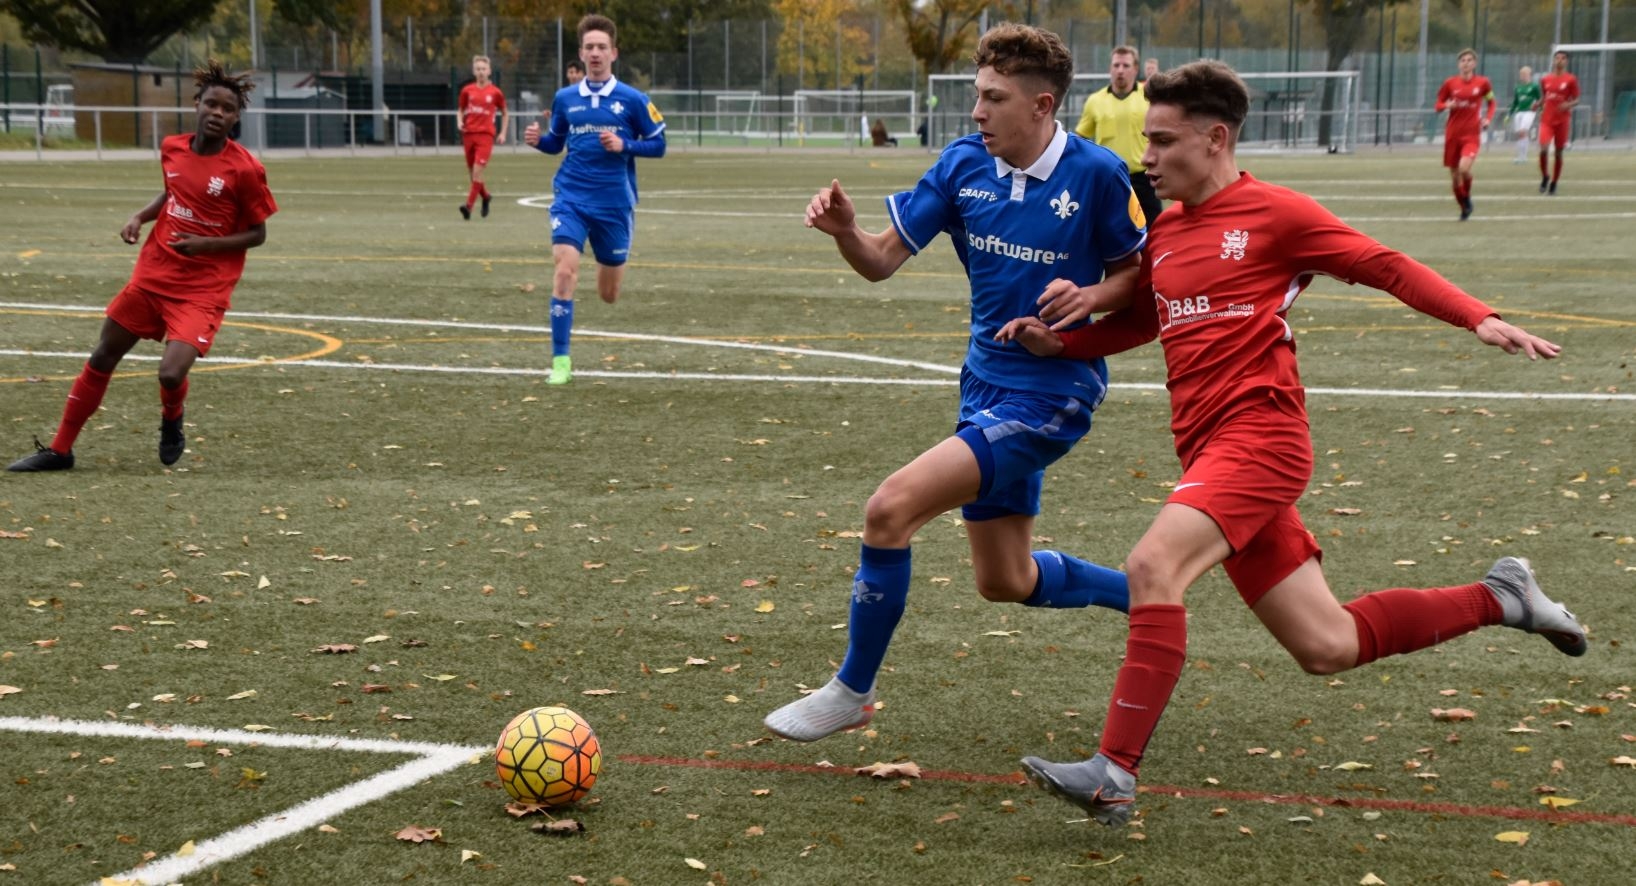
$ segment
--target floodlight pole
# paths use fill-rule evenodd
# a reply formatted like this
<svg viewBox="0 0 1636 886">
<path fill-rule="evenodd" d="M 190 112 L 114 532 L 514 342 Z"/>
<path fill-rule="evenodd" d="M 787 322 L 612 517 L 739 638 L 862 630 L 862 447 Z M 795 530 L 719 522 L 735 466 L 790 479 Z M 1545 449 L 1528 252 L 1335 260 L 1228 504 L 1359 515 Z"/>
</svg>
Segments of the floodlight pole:
<svg viewBox="0 0 1636 886">
<path fill-rule="evenodd" d="M 383 38 L 382 23 L 381 0 L 370 0 L 372 107 L 374 111 L 374 128 L 376 139 L 383 143 L 391 143 L 386 129 L 384 94 L 384 70 L 382 42 Z"/>
<path fill-rule="evenodd" d="M 1115 45 L 1129 45 L 1128 33 L 1127 0 L 1117 0 L 1115 10 Z"/>
<path fill-rule="evenodd" d="M 248 12 L 249 18 L 250 66 L 252 70 L 259 68 L 259 54 L 258 50 L 259 38 L 259 29 L 256 5 L 256 0 L 249 0 Z"/>
<path fill-rule="evenodd" d="M 1428 55 L 1429 0 L 1420 0 L 1420 22 L 1417 51 L 1417 65 L 1418 69 L 1416 95 L 1416 108 L 1423 108 L 1426 102 Z"/>
</svg>

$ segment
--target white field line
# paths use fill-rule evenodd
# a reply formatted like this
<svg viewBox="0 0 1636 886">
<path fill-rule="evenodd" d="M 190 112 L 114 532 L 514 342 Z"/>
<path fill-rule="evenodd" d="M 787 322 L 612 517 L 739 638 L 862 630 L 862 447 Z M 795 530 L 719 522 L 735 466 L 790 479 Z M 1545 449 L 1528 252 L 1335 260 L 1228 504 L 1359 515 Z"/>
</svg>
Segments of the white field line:
<svg viewBox="0 0 1636 886">
<path fill-rule="evenodd" d="M 959 367 L 846 352 L 668 336 L 575 329 L 576 335 L 748 350 L 874 363 L 939 373 L 943 378 L 898 379 L 877 377 L 714 373 L 655 371 L 576 370 L 576 376 L 591 378 L 660 379 L 688 381 L 715 381 L 908 386 L 957 386 Z M 1436 399 L 1441 398 L 1540 401 L 1636 402 L 1636 394 L 1462 390 L 1454 389 L 1422 390 L 1370 388 L 1307 387 L 1307 392 L 1314 395 Z M 206 357 L 199 363 L 291 367 L 527 377 L 546 375 L 549 371 L 541 368 L 475 367 L 404 363 L 365 363 L 329 360 L 260 361 L 226 357 Z M 548 334 L 547 327 L 470 322 L 265 312 L 232 312 L 231 317 L 352 323 Z M 23 349 L 0 349 L 0 356 L 54 358 L 84 360 L 85 352 L 43 351 Z M 99 307 L 0 302 L 0 308 L 78 312 L 101 312 Z M 1127 383 L 1110 384 L 1112 391 L 1158 392 L 1166 388 L 1160 383 Z M 157 356 L 131 354 L 128 360 L 157 361 Z"/>
<path fill-rule="evenodd" d="M 281 839 L 315 827 L 351 809 L 373 802 L 466 764 L 473 756 L 487 753 L 487 747 L 293 734 L 264 733 L 183 726 L 152 726 L 132 723 L 45 718 L 0 717 L 0 731 L 128 739 L 195 740 L 216 743 L 313 750 L 333 750 L 416 755 L 415 759 L 365 779 L 344 786 L 216 836 L 195 843 L 189 855 L 173 854 L 113 876 L 114 881 L 148 884 L 172 883 Z"/>
</svg>

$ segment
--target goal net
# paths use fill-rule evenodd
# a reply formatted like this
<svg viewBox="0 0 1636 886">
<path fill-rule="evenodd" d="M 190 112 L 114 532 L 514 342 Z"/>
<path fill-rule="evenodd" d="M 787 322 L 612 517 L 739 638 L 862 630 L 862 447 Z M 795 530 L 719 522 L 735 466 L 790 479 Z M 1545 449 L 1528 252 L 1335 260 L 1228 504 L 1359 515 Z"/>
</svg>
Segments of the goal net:
<svg viewBox="0 0 1636 886">
<path fill-rule="evenodd" d="M 1351 152 L 1356 144 L 1361 95 L 1359 70 L 1329 72 L 1315 71 L 1239 73 L 1250 91 L 1250 111 L 1240 135 L 1239 148 L 1253 150 L 1325 150 L 1331 152 Z M 928 115 L 930 143 L 937 148 L 977 130 L 970 118 L 974 95 L 972 74 L 936 74 L 928 79 Z M 1057 118 L 1070 130 L 1078 121 L 1088 95 L 1109 85 L 1107 74 L 1076 74 Z"/>
<path fill-rule="evenodd" d="M 870 126 L 878 120 L 884 124 L 889 137 L 906 140 L 915 138 L 918 122 L 915 91 L 908 90 L 800 90 L 793 94 L 793 134 L 802 139 L 870 144 Z"/>
</svg>

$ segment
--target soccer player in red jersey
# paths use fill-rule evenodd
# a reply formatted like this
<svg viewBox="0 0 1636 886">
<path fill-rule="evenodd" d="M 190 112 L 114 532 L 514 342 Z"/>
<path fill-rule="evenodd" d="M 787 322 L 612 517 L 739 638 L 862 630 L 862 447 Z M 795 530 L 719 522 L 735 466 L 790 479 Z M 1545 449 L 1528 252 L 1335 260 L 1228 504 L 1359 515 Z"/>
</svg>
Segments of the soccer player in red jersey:
<svg viewBox="0 0 1636 886">
<path fill-rule="evenodd" d="M 157 221 L 139 255 L 131 280 L 108 306 L 99 341 L 71 388 L 59 427 L 49 448 L 36 442 L 36 452 L 9 465 L 8 470 L 21 472 L 67 470 L 74 466 L 73 445 L 85 422 L 97 411 L 118 363 L 143 337 L 166 343 L 158 372 L 162 413 L 158 456 L 164 465 L 174 464 L 184 452 L 183 416 L 190 367 L 211 348 L 243 268 L 247 250 L 266 242 L 265 220 L 278 210 L 259 160 L 228 137 L 246 104 L 253 85 L 247 76 L 231 76 L 213 59 L 195 73 L 197 132 L 166 137 L 160 145 L 164 190 L 126 222 L 119 235 L 126 243 L 137 243 L 143 223 Z"/>
<path fill-rule="evenodd" d="M 467 198 L 459 208 L 463 218 L 469 220 L 473 204 L 481 197 L 481 216 L 489 216 L 491 196 L 484 183 L 486 170 L 495 143 L 505 144 L 509 116 L 503 92 L 489 80 L 491 70 L 489 57 L 479 55 L 473 57 L 472 70 L 474 81 L 463 86 L 459 94 L 457 126 L 461 133 L 470 184 Z M 497 134 L 494 117 L 497 111 L 500 115 L 500 126 Z"/>
<path fill-rule="evenodd" d="M 1083 763 L 1052 763 L 1030 756 L 1021 762 L 1030 779 L 1110 825 L 1129 817 L 1139 763 L 1183 670 L 1188 627 L 1183 592 L 1216 564 L 1221 564 L 1248 607 L 1304 670 L 1316 674 L 1334 674 L 1383 657 L 1423 649 L 1486 625 L 1501 624 L 1541 635 L 1569 656 L 1586 653 L 1586 634 L 1573 614 L 1543 594 L 1526 559 L 1502 557 L 1482 581 L 1440 588 L 1379 590 L 1340 604 L 1323 575 L 1319 548 L 1294 507 L 1312 477 L 1313 447 L 1287 310 L 1317 273 L 1381 289 L 1421 312 L 1474 332 L 1480 342 L 1535 359 L 1556 357 L 1560 346 L 1520 329 L 1425 266 L 1345 225 L 1311 198 L 1239 172 L 1234 147 L 1249 106 L 1248 90 L 1230 67 L 1202 60 L 1155 76 L 1148 82 L 1147 151 L 1143 161 L 1160 197 L 1176 202 L 1153 222 L 1134 299 L 1086 327 L 1057 333 L 1035 316 L 1010 321 L 996 338 L 1021 341 L 1031 352 L 1081 360 L 1123 351 L 1158 337 L 1163 346 L 1181 476 L 1156 519 L 1126 559 L 1130 600 L 1127 654 L 1116 678 L 1098 754 Z"/>
<path fill-rule="evenodd" d="M 1567 52 L 1559 51 L 1553 55 L 1551 72 L 1541 77 L 1540 84 L 1543 95 L 1540 114 L 1539 131 L 1541 184 L 1540 192 L 1555 195 L 1563 163 L 1562 153 L 1569 141 L 1572 110 L 1580 100 L 1580 89 L 1577 77 L 1567 71 L 1569 58 Z M 1547 155 L 1555 145 L 1554 165 L 1548 175 L 1547 171 Z"/>
<path fill-rule="evenodd" d="M 1477 53 L 1467 48 L 1458 55 L 1459 74 L 1446 80 L 1439 89 L 1435 106 L 1438 111 L 1448 110 L 1445 138 L 1444 165 L 1450 169 L 1454 196 L 1461 209 L 1460 220 L 1465 221 L 1472 213 L 1471 189 L 1473 181 L 1472 170 L 1485 135 L 1496 109 L 1496 102 L 1491 83 L 1488 78 L 1476 74 Z M 1486 102 L 1486 113 L 1481 109 Z"/>
</svg>

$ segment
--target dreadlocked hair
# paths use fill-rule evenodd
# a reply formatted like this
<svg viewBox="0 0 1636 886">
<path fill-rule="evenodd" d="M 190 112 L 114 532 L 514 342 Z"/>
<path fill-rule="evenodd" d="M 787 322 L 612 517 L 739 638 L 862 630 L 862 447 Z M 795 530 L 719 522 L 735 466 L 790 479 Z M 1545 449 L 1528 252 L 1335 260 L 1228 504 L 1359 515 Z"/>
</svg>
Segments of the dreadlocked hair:
<svg viewBox="0 0 1636 886">
<path fill-rule="evenodd" d="M 249 93 L 256 87 L 249 74 L 239 75 L 230 75 L 218 59 L 209 59 L 206 65 L 195 70 L 193 74 L 197 89 L 194 98 L 197 102 L 208 88 L 220 86 L 227 89 L 235 94 L 241 111 L 249 105 Z"/>
</svg>

